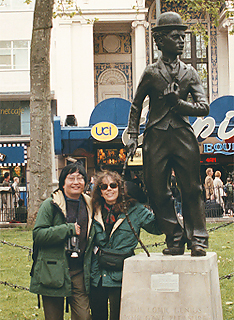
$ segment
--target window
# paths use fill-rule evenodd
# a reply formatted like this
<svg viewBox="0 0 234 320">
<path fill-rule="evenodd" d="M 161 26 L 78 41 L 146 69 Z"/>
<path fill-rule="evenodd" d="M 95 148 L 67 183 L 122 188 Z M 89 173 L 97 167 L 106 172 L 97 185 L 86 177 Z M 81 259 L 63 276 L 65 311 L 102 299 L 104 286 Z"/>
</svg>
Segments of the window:
<svg viewBox="0 0 234 320">
<path fill-rule="evenodd" d="M 184 52 L 182 56 L 181 55 L 181 60 L 184 62 L 188 65 L 192 65 L 198 72 L 201 78 L 202 83 L 207 96 L 208 96 L 208 56 L 207 52 L 208 52 L 207 48 L 201 35 L 195 35 L 190 32 L 187 32 L 185 37 Z M 157 60 L 157 59 L 160 55 L 160 52 L 155 44 L 155 42 L 153 42 L 153 62 Z"/>
<path fill-rule="evenodd" d="M 0 101 L 0 135 L 29 135 L 30 133 L 30 112 L 29 101 Z"/>
<path fill-rule="evenodd" d="M 208 97 L 208 56 L 207 52 L 208 52 L 207 48 L 201 35 L 195 35 L 190 32 L 188 32 L 187 34 L 186 32 L 184 51 L 183 55 L 181 56 L 181 60 L 185 62 L 186 64 L 191 65 L 197 70 L 201 78 L 202 83 L 204 88 L 207 95 Z"/>
<path fill-rule="evenodd" d="M 36 0 L 32 0 L 28 5 L 25 1 L 26 0 L 0 0 L 0 11 L 13 10 L 32 10 L 34 9 L 35 1 Z"/>
<path fill-rule="evenodd" d="M 30 60 L 30 41 L 26 40 L 16 40 L 12 41 L 0 41 L 0 69 L 9 70 L 17 69 L 18 70 L 29 70 Z"/>
</svg>

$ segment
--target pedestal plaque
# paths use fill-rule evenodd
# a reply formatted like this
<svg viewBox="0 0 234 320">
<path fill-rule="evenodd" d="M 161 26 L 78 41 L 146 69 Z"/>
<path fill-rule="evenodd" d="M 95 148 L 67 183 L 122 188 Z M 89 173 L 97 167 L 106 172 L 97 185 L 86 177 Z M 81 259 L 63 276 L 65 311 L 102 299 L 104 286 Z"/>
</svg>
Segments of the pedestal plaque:
<svg viewBox="0 0 234 320">
<path fill-rule="evenodd" d="M 165 256 L 159 253 L 152 253 L 149 258 L 143 253 L 127 259 L 124 264 L 120 320 L 223 320 L 222 311 L 216 253 L 209 253 L 204 257 L 191 257 L 189 253 L 179 256 Z"/>
</svg>

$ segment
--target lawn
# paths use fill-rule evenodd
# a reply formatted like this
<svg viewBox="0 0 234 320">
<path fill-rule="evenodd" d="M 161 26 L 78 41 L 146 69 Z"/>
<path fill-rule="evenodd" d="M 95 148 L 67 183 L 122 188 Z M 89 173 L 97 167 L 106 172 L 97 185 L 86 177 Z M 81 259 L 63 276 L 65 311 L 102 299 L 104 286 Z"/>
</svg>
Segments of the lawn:
<svg viewBox="0 0 234 320">
<path fill-rule="evenodd" d="M 20 320 L 26 320 L 43 319 L 43 311 L 37 307 L 37 299 L 36 295 L 32 294 L 25 290 L 7 286 L 1 283 L 5 282 L 26 288 L 29 288 L 30 278 L 30 270 L 32 262 L 29 256 L 29 250 L 1 243 L 1 248 L 0 259 L 1 263 L 0 270 L 0 320 L 7 320 L 15 319 Z M 221 277 L 228 275 L 234 272 L 234 224 L 229 225 L 209 232 L 210 237 L 209 244 L 209 251 L 216 252 L 218 261 L 219 275 Z M 234 320 L 234 276 L 231 276 L 230 279 L 225 278 L 220 280 L 221 293 L 223 309 L 223 320 Z M 0 240 L 31 248 L 32 246 L 32 233 L 28 230 L 19 228 L 13 229 L 1 229 Z M 156 242 L 159 243 L 164 241 L 165 236 L 153 236 L 143 231 L 141 234 L 141 238 L 144 244 L 147 245 L 150 252 L 161 252 L 165 245 L 150 246 Z M 207 229 L 214 228 L 224 223 L 213 223 L 207 225 Z M 65 313 L 65 320 L 70 319 L 70 315 Z M 137 249 L 136 254 L 143 251 L 141 249 Z"/>
</svg>

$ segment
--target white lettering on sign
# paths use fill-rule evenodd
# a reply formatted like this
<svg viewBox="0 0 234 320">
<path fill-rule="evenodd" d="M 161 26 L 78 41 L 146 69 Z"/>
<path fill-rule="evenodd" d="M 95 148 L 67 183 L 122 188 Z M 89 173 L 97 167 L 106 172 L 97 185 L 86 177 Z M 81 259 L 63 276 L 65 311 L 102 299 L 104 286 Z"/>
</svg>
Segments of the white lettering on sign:
<svg viewBox="0 0 234 320">
<path fill-rule="evenodd" d="M 208 117 L 204 118 L 197 118 L 195 121 L 192 126 L 194 130 L 195 135 L 198 139 L 199 135 L 204 139 L 210 136 L 213 132 L 215 128 L 216 123 L 214 118 L 212 117 Z M 227 112 L 224 119 L 220 124 L 218 130 L 217 136 L 222 140 L 226 140 L 229 139 L 234 136 L 234 129 L 227 131 L 230 121 L 234 116 L 234 109 L 232 112 L 232 110 Z M 126 128 L 123 133 L 122 136 L 122 141 L 125 146 L 130 138 L 128 134 L 127 133 L 128 128 Z M 143 134 L 140 134 L 138 138 L 138 145 L 141 145 L 143 142 Z M 219 146 L 215 148 L 219 148 L 221 150 L 221 146 Z M 223 146 L 224 150 L 225 150 L 226 146 Z M 141 121 L 139 125 L 143 124 Z M 230 148 L 228 145 L 226 149 Z"/>
<path fill-rule="evenodd" d="M 230 122 L 230 119 L 234 117 L 234 110 L 232 111 L 228 111 L 226 114 L 226 116 L 222 123 L 220 125 L 218 131 L 218 137 L 223 140 L 226 140 L 234 136 L 234 129 L 233 129 L 228 132 L 226 132 L 228 126 Z"/>
<path fill-rule="evenodd" d="M 202 151 L 205 153 L 212 153 L 216 154 L 218 153 L 228 155 L 233 155 L 234 153 L 234 143 L 218 143 L 214 144 L 210 143 L 204 143 L 203 146 L 204 150 Z"/>
<path fill-rule="evenodd" d="M 197 118 L 195 122 L 194 122 L 192 126 L 194 130 L 195 136 L 198 137 L 199 135 L 204 139 L 211 135 L 215 128 L 215 123 L 216 125 L 215 119 L 211 117 L 206 117 L 205 119 L 201 118 Z M 206 128 L 204 131 L 202 130 L 205 128 Z M 206 127 L 207 125 L 207 129 Z"/>
<path fill-rule="evenodd" d="M 201 136 L 202 138 L 206 138 L 212 134 L 214 130 L 215 126 L 215 119 L 211 117 L 206 117 L 205 119 L 197 118 L 195 122 L 194 122 L 192 126 L 194 130 L 196 137 Z M 218 136 L 221 140 L 225 140 L 231 138 L 234 134 L 234 129 L 231 130 L 227 132 L 227 129 L 229 125 L 230 121 L 234 116 L 234 111 L 228 111 L 226 114 L 225 118 L 220 124 L 218 130 Z M 205 129 L 204 132 L 203 131 L 202 133 L 203 129 Z M 208 126 L 207 128 L 205 127 Z"/>
</svg>

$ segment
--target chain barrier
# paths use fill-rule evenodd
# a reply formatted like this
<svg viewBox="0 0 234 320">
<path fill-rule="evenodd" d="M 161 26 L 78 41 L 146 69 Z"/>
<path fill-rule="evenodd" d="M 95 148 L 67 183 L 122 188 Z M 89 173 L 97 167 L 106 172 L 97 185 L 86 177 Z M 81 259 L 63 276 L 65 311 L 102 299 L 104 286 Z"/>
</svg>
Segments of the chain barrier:
<svg viewBox="0 0 234 320">
<path fill-rule="evenodd" d="M 214 227 L 207 230 L 209 232 L 214 231 L 220 228 L 225 227 L 229 225 L 234 223 L 234 221 L 230 221 L 230 222 L 225 223 L 219 226 Z M 162 242 L 156 243 L 155 244 L 145 245 L 145 247 L 154 247 L 154 246 L 156 247 L 161 246 L 166 244 L 166 241 Z M 135 250 L 142 249 L 141 247 L 137 247 L 136 249 L 135 247 Z"/>
<path fill-rule="evenodd" d="M 214 231 L 220 228 L 225 227 L 229 225 L 234 223 L 234 221 L 229 221 L 231 222 L 228 222 L 219 226 L 211 228 L 207 230 L 209 232 Z"/>
<path fill-rule="evenodd" d="M 8 242 L 4 240 L 0 240 L 0 243 L 15 247 L 17 247 L 27 250 L 29 250 L 28 259 L 28 261 L 31 261 L 31 257 L 33 252 L 33 249 L 26 246 L 23 246 L 19 245 L 9 242 Z"/>
<path fill-rule="evenodd" d="M 0 284 L 4 284 L 3 285 L 11 287 L 16 289 L 17 288 L 23 290 L 29 291 L 29 288 L 21 286 L 16 285 L 9 283 L 6 281 L 0 281 Z"/>
<path fill-rule="evenodd" d="M 228 280 L 232 277 L 234 276 L 234 272 L 232 273 L 231 273 L 227 275 L 220 277 L 219 280 L 228 279 Z"/>
<path fill-rule="evenodd" d="M 29 250 L 29 256 L 30 258 L 33 251 L 32 248 L 25 246 L 18 245 L 4 240 L 0 240 L 1 243 L 4 244 L 15 247 L 18 247 L 27 250 Z M 19 289 L 29 291 L 29 288 L 12 284 L 7 282 L 8 281 L 1 281 L 0 279 L 0 284 L 11 287 L 17 289 L 15 288 Z M 216 227 L 208 229 L 207 231 L 209 232 L 214 231 L 220 228 L 225 227 L 233 223 L 234 223 L 234 221 L 231 221 Z M 166 244 L 165 240 L 164 243 L 162 240 L 162 242 L 146 245 L 145 244 L 145 248 L 156 247 L 161 246 Z M 219 277 L 219 280 L 230 279 L 234 276 L 234 272 L 227 275 Z M 138 247 L 134 249 L 136 250 L 139 249 L 142 249 L 142 247 Z"/>
</svg>

